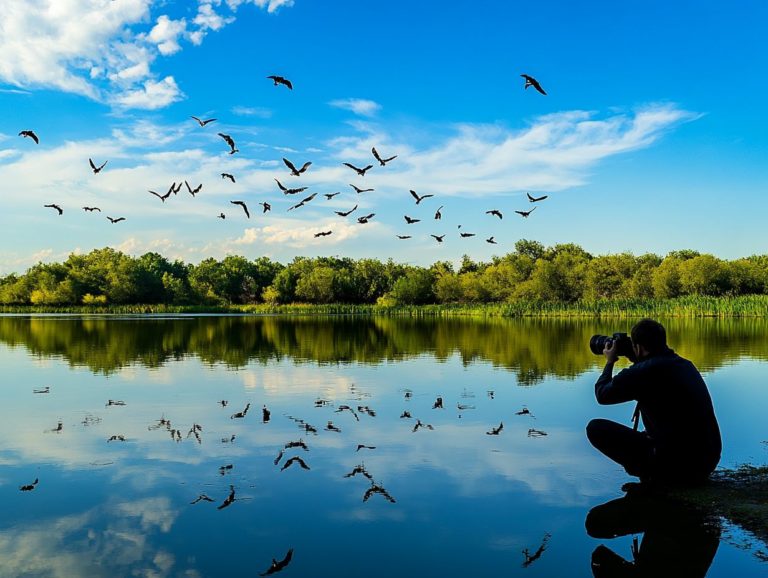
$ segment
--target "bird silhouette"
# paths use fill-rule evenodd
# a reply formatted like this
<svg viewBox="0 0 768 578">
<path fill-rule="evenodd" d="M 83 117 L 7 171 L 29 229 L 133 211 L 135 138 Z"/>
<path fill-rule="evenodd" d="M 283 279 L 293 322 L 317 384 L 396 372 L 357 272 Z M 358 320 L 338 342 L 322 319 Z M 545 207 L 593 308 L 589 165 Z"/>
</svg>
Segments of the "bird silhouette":
<svg viewBox="0 0 768 578">
<path fill-rule="evenodd" d="M 288 188 L 283 185 L 278 179 L 274 179 L 278 185 L 281 191 L 286 195 L 296 194 L 302 192 L 309 187 L 292 188 Z"/>
<path fill-rule="evenodd" d="M 231 505 L 235 500 L 235 489 L 233 485 L 230 485 L 230 493 L 221 504 L 216 509 L 221 510 Z"/>
<path fill-rule="evenodd" d="M 98 207 L 93 207 L 86 206 L 82 207 L 84 211 L 88 212 L 92 212 L 95 211 L 101 212 L 101 209 Z"/>
<path fill-rule="evenodd" d="M 359 417 L 358 415 L 353 408 L 348 405 L 344 404 L 341 404 L 335 411 L 335 413 L 339 413 L 343 411 L 348 411 L 353 415 L 357 422 L 358 420 L 359 422 Z"/>
<path fill-rule="evenodd" d="M 358 444 L 356 450 L 356 451 L 360 451 L 362 449 L 367 449 L 372 450 L 376 449 L 376 446 L 370 446 L 362 444 Z"/>
<path fill-rule="evenodd" d="M 530 410 L 526 407 L 524 407 L 519 411 L 514 414 L 517 415 L 531 415 L 531 414 Z"/>
<path fill-rule="evenodd" d="M 353 208 L 348 211 L 333 211 L 338 215 L 344 217 L 348 216 L 358 208 L 358 207 L 357 203 Z"/>
<path fill-rule="evenodd" d="M 337 433 L 341 433 L 341 429 L 339 427 L 335 426 L 331 420 L 330 419 L 327 423 L 326 427 L 324 429 L 327 431 L 332 431 Z"/>
<path fill-rule="evenodd" d="M 107 403 L 106 402 L 105 407 L 114 406 L 125 406 L 126 404 L 124 401 L 120 400 L 115 400 L 109 399 Z"/>
<path fill-rule="evenodd" d="M 361 224 L 367 224 L 371 218 L 375 216 L 375 212 L 364 216 L 358 217 L 357 221 Z"/>
<path fill-rule="evenodd" d="M 288 211 L 290 211 L 301 207 L 312 200 L 316 197 L 317 193 L 312 193 L 312 194 L 304 199 L 298 203 L 289 208 Z"/>
<path fill-rule="evenodd" d="M 288 167 L 291 172 L 292 176 L 299 176 L 307 170 L 312 163 L 311 161 L 305 162 L 300 169 L 297 169 L 295 165 L 292 162 L 285 158 L 282 158 L 284 164 Z"/>
<path fill-rule="evenodd" d="M 347 162 L 342 163 L 342 164 L 354 170 L 360 176 L 365 176 L 365 174 L 369 169 L 373 168 L 373 165 L 367 165 L 367 166 L 363 168 L 359 168 Z"/>
<path fill-rule="evenodd" d="M 465 238 L 475 236 L 476 234 L 474 233 L 460 232 L 460 237 Z"/>
<path fill-rule="evenodd" d="M 124 217 L 113 218 L 108 216 L 107 215 L 107 219 L 113 224 L 126 220 Z"/>
<path fill-rule="evenodd" d="M 442 216 L 442 215 L 441 211 L 444 206 L 440 206 L 437 210 L 434 217 L 435 220 L 441 220 Z"/>
<path fill-rule="evenodd" d="M 248 411 L 250 407 L 250 402 L 248 402 L 245 407 L 241 412 L 237 412 L 231 416 L 231 420 L 232 419 L 244 418 L 247 414 Z"/>
<path fill-rule="evenodd" d="M 532 428 L 530 428 L 527 433 L 528 437 L 540 437 L 549 435 L 546 432 Z"/>
<path fill-rule="evenodd" d="M 277 86 L 281 84 L 292 90 L 293 87 L 291 81 L 281 76 L 271 75 L 266 78 L 273 80 L 273 86 Z"/>
<path fill-rule="evenodd" d="M 487 239 L 486 238 L 486 242 L 490 244 L 498 244 L 494 237 L 493 236 Z"/>
<path fill-rule="evenodd" d="M 404 215 L 404 218 L 407 224 L 411 224 L 420 222 L 420 219 L 414 218 L 409 217 L 408 215 Z"/>
<path fill-rule="evenodd" d="M 30 138 L 37 144 L 39 144 L 39 139 L 38 137 L 33 130 L 22 130 L 18 135 L 26 138 Z"/>
<path fill-rule="evenodd" d="M 36 394 L 45 394 L 50 393 L 50 386 L 45 386 L 44 388 L 38 389 L 33 389 L 33 393 Z"/>
<path fill-rule="evenodd" d="M 172 194 L 177 194 L 181 190 L 183 182 L 179 182 L 178 184 L 174 182 L 175 183 L 172 183 L 170 190 L 174 193 Z"/>
<path fill-rule="evenodd" d="M 91 158 L 88 159 L 92 170 L 93 170 L 94 174 L 98 174 L 104 168 L 108 161 L 104 161 L 101 165 L 97 167 Z"/>
<path fill-rule="evenodd" d="M 260 203 L 257 203 L 263 207 L 263 211 L 261 212 L 265 213 L 271 210 L 271 204 L 267 202 L 259 202 Z"/>
<path fill-rule="evenodd" d="M 326 199 L 330 200 L 334 197 L 340 194 L 340 192 L 335 192 L 333 193 L 326 193 L 323 195 L 327 198 Z"/>
<path fill-rule="evenodd" d="M 376 189 L 370 188 L 362 189 L 358 187 L 353 184 L 349 184 L 349 186 L 353 188 L 358 194 L 366 192 L 371 192 L 375 190 Z"/>
<path fill-rule="evenodd" d="M 187 188 L 189 193 L 194 197 L 197 193 L 199 193 L 202 188 L 203 184 L 202 183 L 197 186 L 197 187 L 193 189 L 185 179 L 184 184 L 185 184 Z"/>
<path fill-rule="evenodd" d="M 547 94 L 536 79 L 526 74 L 519 75 L 524 78 L 525 82 L 524 89 L 532 86 L 536 90 L 543 95 L 547 95 Z"/>
<path fill-rule="evenodd" d="M 437 397 L 434 403 L 433 404 L 432 409 L 442 409 L 444 408 L 443 404 L 443 400 L 442 397 Z"/>
<path fill-rule="evenodd" d="M 219 218 L 223 220 L 224 219 L 226 219 L 226 215 L 223 213 L 219 213 L 221 214 L 217 215 L 217 218 Z"/>
<path fill-rule="evenodd" d="M 503 219 L 503 215 L 502 214 L 499 210 L 493 209 L 492 210 L 486 211 L 485 214 L 490 214 L 488 215 L 496 216 L 500 219 Z"/>
<path fill-rule="evenodd" d="M 418 419 L 417 419 L 416 423 L 413 428 L 411 432 L 416 432 L 418 429 L 423 428 L 430 430 L 434 430 L 434 427 L 430 424 L 425 424 Z"/>
<path fill-rule="evenodd" d="M 368 406 L 366 405 L 358 405 L 357 408 L 358 412 L 367 414 L 371 417 L 376 417 L 376 412 Z"/>
<path fill-rule="evenodd" d="M 293 548 L 290 548 L 287 553 L 285 557 L 281 560 L 277 561 L 274 557 L 270 566 L 265 572 L 259 574 L 261 576 L 266 576 L 278 572 L 282 570 L 291 562 L 293 554 Z"/>
<path fill-rule="evenodd" d="M 230 201 L 231 205 L 232 204 L 238 205 L 242 207 L 248 219 L 250 218 L 250 214 L 246 204 L 242 201 L 236 200 L 238 201 Z"/>
<path fill-rule="evenodd" d="M 485 435 L 499 435 L 503 428 L 503 422 L 501 422 L 498 427 L 492 427 L 491 430 L 487 431 Z"/>
<path fill-rule="evenodd" d="M 332 230 L 327 230 L 329 231 L 321 231 L 314 234 L 314 238 L 316 238 L 330 235 L 332 234 Z"/>
<path fill-rule="evenodd" d="M 191 118 L 195 120 L 202 127 L 203 127 L 208 124 L 217 120 L 216 118 L 212 118 L 204 120 L 202 120 L 199 118 L 195 116 L 191 116 Z"/>
<path fill-rule="evenodd" d="M 531 555 L 526 547 L 522 552 L 525 558 L 524 562 L 522 564 L 522 568 L 527 568 L 530 564 L 536 560 L 541 557 L 546 548 L 548 542 L 552 534 L 546 533 L 544 536 L 541 544 L 536 551 Z"/>
<path fill-rule="evenodd" d="M 310 468 L 302 458 L 298 456 L 293 456 L 285 462 L 285 464 L 281 467 L 281 471 L 283 471 L 291 466 L 295 463 L 298 463 L 301 468 L 306 470 L 310 470 Z"/>
<path fill-rule="evenodd" d="M 420 196 L 413 190 L 409 190 L 410 194 L 416 199 L 416 204 L 418 205 L 423 200 L 427 198 L 432 197 L 435 195 L 433 194 L 428 194 Z"/>
<path fill-rule="evenodd" d="M 360 465 L 355 466 L 352 470 L 342 477 L 347 478 L 353 477 L 359 474 L 365 477 L 373 482 L 373 476 L 368 472 L 363 464 L 358 464 Z"/>
<path fill-rule="evenodd" d="M 232 183 L 236 183 L 235 177 L 231 174 L 229 173 L 221 173 L 222 180 L 223 179 L 229 179 Z"/>
<path fill-rule="evenodd" d="M 273 460 L 274 465 L 278 465 L 278 464 L 282 458 L 285 452 L 285 449 L 280 449 L 278 454 L 274 461 Z"/>
<path fill-rule="evenodd" d="M 270 420 L 271 414 L 270 410 L 265 406 L 267 405 L 263 405 L 262 410 L 262 423 L 268 423 Z"/>
<path fill-rule="evenodd" d="M 412 417 L 409 411 L 405 410 L 404 410 L 400 416 L 401 419 L 408 419 Z"/>
<path fill-rule="evenodd" d="M 381 166 L 385 166 L 386 164 L 387 163 L 397 158 L 397 155 L 387 158 L 382 158 L 379 154 L 375 147 L 374 146 L 371 150 L 371 151 L 375 159 L 379 162 Z"/>
<path fill-rule="evenodd" d="M 214 500 L 206 495 L 207 494 L 200 494 L 196 499 L 189 503 L 193 505 L 201 501 L 213 502 Z"/>
<path fill-rule="evenodd" d="M 233 470 L 234 466 L 233 464 L 225 464 L 227 465 L 220 466 L 219 471 L 220 475 L 224 475 L 228 472 L 232 470 Z"/>
<path fill-rule="evenodd" d="M 230 146 L 230 155 L 236 153 L 234 152 L 239 152 L 239 149 L 237 149 L 234 141 L 230 135 L 222 133 L 217 133 L 220 137 L 224 139 L 226 143 Z"/>
<path fill-rule="evenodd" d="M 405 239 L 409 239 L 413 237 L 410 235 L 396 235 L 398 239 L 404 240 Z"/>
<path fill-rule="evenodd" d="M 63 214 L 63 209 L 57 204 L 47 204 L 43 206 L 47 208 L 52 208 L 56 210 L 60 216 Z"/>
<path fill-rule="evenodd" d="M 520 211 L 516 210 L 515 213 L 519 214 L 524 218 L 526 218 L 537 208 L 535 207 L 529 211 Z"/>
<path fill-rule="evenodd" d="M 544 195 L 540 197 L 533 197 L 530 193 L 526 193 L 530 203 L 541 201 L 549 197 L 547 196 L 549 195 Z"/>
<path fill-rule="evenodd" d="M 373 483 L 371 487 L 367 489 L 363 496 L 363 502 L 365 502 L 374 494 L 380 494 L 391 503 L 395 503 L 396 501 L 388 492 L 385 488 L 377 484 Z"/>
<path fill-rule="evenodd" d="M 28 484 L 20 486 L 20 491 L 26 492 L 34 490 L 36 486 L 37 486 L 39 482 L 39 478 L 35 478 L 35 480 L 30 484 Z"/>
<path fill-rule="evenodd" d="M 150 190 L 147 191 L 151 194 L 152 194 L 157 197 L 164 203 L 167 198 L 169 198 L 172 192 L 172 189 L 168 189 L 170 190 L 166 193 L 162 195 L 154 191 Z"/>
<path fill-rule="evenodd" d="M 288 442 L 284 445 L 284 449 L 301 448 L 306 451 L 309 451 L 309 448 L 305 442 L 301 439 L 297 441 L 292 441 Z"/>
<path fill-rule="evenodd" d="M 445 234 L 443 235 L 437 235 L 431 234 L 430 236 L 434 238 L 438 243 L 442 243 L 445 236 Z"/>
</svg>

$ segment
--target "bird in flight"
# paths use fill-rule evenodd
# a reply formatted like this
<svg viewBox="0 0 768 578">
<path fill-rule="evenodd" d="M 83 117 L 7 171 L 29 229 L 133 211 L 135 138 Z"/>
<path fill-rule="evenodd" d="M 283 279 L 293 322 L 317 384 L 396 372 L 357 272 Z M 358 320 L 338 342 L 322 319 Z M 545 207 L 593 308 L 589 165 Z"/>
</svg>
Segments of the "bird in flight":
<svg viewBox="0 0 768 578">
<path fill-rule="evenodd" d="M 332 234 L 332 230 L 327 230 L 329 231 L 321 231 L 317 233 L 314 234 L 315 239 L 316 238 L 330 235 Z"/>
<path fill-rule="evenodd" d="M 40 481 L 37 477 L 31 484 L 22 485 L 19 489 L 24 492 L 32 491 Z"/>
<path fill-rule="evenodd" d="M 90 166 L 94 173 L 95 174 L 97 174 L 104 168 L 108 161 L 104 161 L 101 165 L 97 167 L 91 158 L 89 158 L 89 162 Z"/>
<path fill-rule="evenodd" d="M 39 144 L 39 139 L 37 135 L 31 130 L 22 130 L 18 135 L 26 138 L 30 138 L 37 144 Z"/>
<path fill-rule="evenodd" d="M 519 75 L 524 78 L 525 82 L 524 89 L 532 86 L 536 90 L 543 95 L 547 95 L 547 94 L 536 79 L 526 74 Z"/>
<path fill-rule="evenodd" d="M 471 237 L 476 235 L 477 234 L 473 233 L 460 232 L 460 237 L 464 238 Z"/>
<path fill-rule="evenodd" d="M 224 139 L 226 143 L 230 146 L 230 150 L 231 149 L 229 154 L 233 154 L 240 151 L 236 148 L 234 140 L 232 139 L 230 135 L 222 133 L 217 133 L 220 137 Z"/>
<path fill-rule="evenodd" d="M 226 218 L 226 216 L 223 212 L 221 213 L 217 216 L 217 218 L 224 219 Z"/>
<path fill-rule="evenodd" d="M 535 207 L 529 211 L 516 211 L 518 210 L 514 211 L 522 216 L 522 217 L 526 218 L 537 208 Z"/>
<path fill-rule="evenodd" d="M 298 463 L 302 469 L 310 470 L 310 468 L 303 459 L 299 456 L 294 456 L 287 460 L 281 468 L 281 471 L 283 471 L 295 463 Z"/>
<path fill-rule="evenodd" d="M 549 197 L 547 196 L 549 195 L 544 195 L 540 197 L 533 197 L 530 193 L 526 193 L 528 198 L 531 203 L 541 201 Z"/>
<path fill-rule="evenodd" d="M 367 224 L 372 217 L 375 216 L 375 213 L 372 213 L 364 216 L 358 217 L 357 221 L 361 224 Z"/>
<path fill-rule="evenodd" d="M 396 235 L 398 239 L 404 240 L 405 239 L 409 239 L 413 237 L 410 235 Z"/>
<path fill-rule="evenodd" d="M 216 118 L 212 118 L 204 120 L 202 120 L 199 118 L 195 116 L 191 116 L 191 118 L 195 120 L 202 127 L 203 127 L 208 124 L 217 120 Z"/>
<path fill-rule="evenodd" d="M 246 204 L 244 203 L 246 202 L 241 201 L 237 200 L 239 201 L 230 201 L 231 205 L 232 204 L 238 205 L 242 207 L 248 219 L 250 218 L 250 214 Z"/>
<path fill-rule="evenodd" d="M 342 164 L 354 170 L 357 174 L 361 176 L 365 176 L 365 174 L 369 169 L 373 168 L 373 165 L 367 165 L 367 166 L 363 168 L 359 168 L 347 162 L 342 163 Z"/>
<path fill-rule="evenodd" d="M 363 444 L 358 444 L 356 450 L 356 452 L 360 451 L 362 449 L 367 449 L 372 450 L 376 449 L 376 446 L 370 446 Z"/>
<path fill-rule="evenodd" d="M 96 211 L 101 212 L 101 209 L 98 207 L 93 207 L 85 206 L 81 208 L 87 212 L 91 212 Z"/>
<path fill-rule="evenodd" d="M 223 179 L 227 179 L 231 180 L 232 184 L 236 182 L 235 178 L 232 174 L 228 173 L 221 173 L 222 180 Z"/>
<path fill-rule="evenodd" d="M 397 158 L 397 155 L 387 158 L 382 158 L 379 154 L 375 147 L 374 146 L 371 150 L 374 157 L 380 164 L 381 166 L 385 166 L 386 164 L 387 163 Z"/>
<path fill-rule="evenodd" d="M 307 170 L 312 163 L 311 161 L 305 162 L 300 169 L 297 169 L 295 165 L 289 160 L 285 158 L 282 158 L 284 164 L 288 167 L 291 172 L 292 176 L 299 176 Z"/>
<path fill-rule="evenodd" d="M 339 192 L 336 192 L 332 193 L 326 193 L 323 195 L 327 198 L 325 199 L 331 200 L 331 199 L 341 193 Z"/>
<path fill-rule="evenodd" d="M 503 219 L 503 215 L 502 214 L 499 210 L 494 209 L 492 210 L 486 211 L 485 214 L 490 214 L 488 215 L 496 216 L 500 219 Z"/>
<path fill-rule="evenodd" d="M 279 561 L 273 558 L 271 565 L 266 571 L 260 574 L 260 576 L 266 576 L 278 572 L 282 570 L 289 564 L 292 559 L 294 548 L 290 548 L 286 555 L 283 559 Z"/>
<path fill-rule="evenodd" d="M 411 224 L 415 223 L 420 222 L 420 219 L 414 218 L 409 217 L 408 215 L 404 215 L 404 218 L 407 224 Z"/>
<path fill-rule="evenodd" d="M 292 90 L 292 82 L 287 79 L 281 76 L 271 75 L 266 77 L 274 81 L 272 85 L 277 86 L 281 84 Z"/>
<path fill-rule="evenodd" d="M 202 183 L 195 188 L 193 190 L 186 180 L 184 182 L 187 188 L 189 193 L 194 197 L 197 193 L 199 193 L 202 188 Z"/>
<path fill-rule="evenodd" d="M 107 216 L 107 219 L 113 224 L 126 220 L 124 219 L 126 218 L 122 217 L 114 218 Z"/>
<path fill-rule="evenodd" d="M 59 212 L 57 213 L 60 215 L 64 214 L 63 213 L 63 210 L 59 205 L 55 204 L 47 204 L 43 206 L 47 208 L 52 208 Z"/>
<path fill-rule="evenodd" d="M 358 208 L 358 207 L 357 203 L 353 208 L 348 211 L 333 211 L 338 215 L 344 217 L 348 216 Z"/>
<path fill-rule="evenodd" d="M 288 209 L 288 211 L 299 208 L 303 206 L 307 203 L 314 199 L 316 197 L 317 193 L 312 193 L 312 194 L 293 206 Z"/>
<path fill-rule="evenodd" d="M 491 430 L 487 431 L 485 435 L 499 435 L 503 428 L 503 422 L 501 422 L 498 427 L 492 427 Z"/>
<path fill-rule="evenodd" d="M 262 205 L 263 209 L 263 213 L 265 213 L 271 210 L 271 204 L 267 202 L 260 202 L 257 204 Z"/>
<path fill-rule="evenodd" d="M 440 206 L 436 212 L 434 218 L 436 219 L 434 220 L 439 220 L 442 218 L 442 214 L 441 211 L 444 206 Z"/>
<path fill-rule="evenodd" d="M 438 236 L 438 235 L 431 234 L 430 236 L 434 238 L 438 243 L 442 243 L 445 236 L 445 234 L 443 235 Z"/>
<path fill-rule="evenodd" d="M 487 239 L 486 238 L 486 242 L 490 244 L 498 244 L 494 237 L 493 236 Z"/>
<path fill-rule="evenodd" d="M 167 198 L 171 195 L 173 188 L 173 186 L 168 192 L 162 195 L 154 191 L 150 190 L 148 192 L 156 196 L 157 197 L 164 203 Z"/>
<path fill-rule="evenodd" d="M 544 431 L 532 428 L 531 427 L 528 431 L 528 437 L 538 437 L 547 436 L 548 434 Z"/>
<path fill-rule="evenodd" d="M 370 192 L 375 190 L 372 188 L 362 189 L 352 184 L 348 184 L 359 194 L 365 192 Z"/>
<path fill-rule="evenodd" d="M 418 205 L 423 200 L 427 198 L 432 197 L 435 195 L 433 194 L 428 194 L 420 196 L 413 190 L 409 190 L 410 194 L 416 199 L 416 204 Z"/>
<path fill-rule="evenodd" d="M 280 189 L 285 195 L 296 194 L 302 192 L 309 187 L 291 188 L 287 188 L 283 185 L 282 185 L 278 179 L 274 179 L 278 185 Z"/>
</svg>

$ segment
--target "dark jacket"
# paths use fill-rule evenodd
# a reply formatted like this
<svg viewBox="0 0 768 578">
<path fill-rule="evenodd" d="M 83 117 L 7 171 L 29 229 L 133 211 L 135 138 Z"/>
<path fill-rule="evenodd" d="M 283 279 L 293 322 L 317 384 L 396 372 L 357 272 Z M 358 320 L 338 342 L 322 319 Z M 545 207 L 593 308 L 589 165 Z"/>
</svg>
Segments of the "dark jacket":
<svg viewBox="0 0 768 578">
<path fill-rule="evenodd" d="M 613 364 L 607 364 L 595 385 L 596 400 L 601 404 L 615 404 L 633 400 L 637 401 L 646 433 L 653 441 L 659 468 L 673 474 L 705 476 L 713 471 L 719 461 L 722 449 L 720 432 L 709 393 L 703 378 L 692 363 L 676 354 L 672 349 L 666 351 L 637 362 L 612 377 Z"/>
</svg>

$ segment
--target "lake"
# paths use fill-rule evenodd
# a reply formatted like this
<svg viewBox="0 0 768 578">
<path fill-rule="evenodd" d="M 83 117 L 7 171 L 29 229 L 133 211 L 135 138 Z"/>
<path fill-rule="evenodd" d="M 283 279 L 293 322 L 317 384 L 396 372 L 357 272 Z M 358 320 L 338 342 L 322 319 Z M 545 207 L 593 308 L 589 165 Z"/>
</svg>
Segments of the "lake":
<svg viewBox="0 0 768 578">
<path fill-rule="evenodd" d="M 594 509 L 624 496 L 620 486 L 633 479 L 590 447 L 583 429 L 593 416 L 630 423 L 633 405 L 597 406 L 592 388 L 604 361 L 588 351 L 589 336 L 630 330 L 632 320 L 435 320 L 335 317 L 163 316 L 8 316 L 0 317 L 0 366 L 4 374 L 0 391 L 0 490 L 4 511 L 0 521 L 0 576 L 95 577 L 133 576 L 168 577 L 256 576 L 269 570 L 282 576 L 532 576 L 655 575 L 669 567 L 679 576 L 764 576 L 767 546 L 725 520 L 715 525 L 675 506 L 618 502 Z M 664 321 L 670 346 L 699 366 L 710 388 L 723 436 L 722 467 L 766 463 L 768 320 L 669 319 Z M 638 539 L 637 574 L 606 573 L 617 555 L 632 562 L 633 537 Z M 597 524 L 614 506 L 621 507 L 625 531 Z M 607 562 L 593 568 L 591 559 L 596 548 Z"/>
</svg>

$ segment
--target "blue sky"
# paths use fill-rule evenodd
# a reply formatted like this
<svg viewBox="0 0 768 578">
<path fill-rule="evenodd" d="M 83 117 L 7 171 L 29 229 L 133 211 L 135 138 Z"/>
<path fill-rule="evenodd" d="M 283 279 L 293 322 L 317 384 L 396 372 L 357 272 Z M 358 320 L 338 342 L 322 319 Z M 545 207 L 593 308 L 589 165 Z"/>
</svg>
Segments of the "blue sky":
<svg viewBox="0 0 768 578">
<path fill-rule="evenodd" d="M 289 261 L 296 255 L 370 257 L 422 264 L 441 260 L 458 261 L 464 253 L 481 261 L 510 251 L 521 237 L 551 244 L 573 242 L 598 255 L 629 250 L 636 254 L 692 248 L 728 259 L 768 251 L 765 190 L 767 180 L 766 50 L 762 37 L 768 6 L 760 2 L 638 2 L 374 2 L 299 0 L 34 0 L 0 0 L 0 102 L 5 113 L 0 121 L 0 273 L 23 270 L 38 261 L 60 261 L 69 254 L 109 246 L 137 255 L 151 250 L 190 262 L 233 254 Z M 185 180 L 204 187 L 194 199 L 185 189 L 164 203 L 148 193 Z M 300 177 L 291 176 L 280 158 L 314 164 Z M 513 212 L 532 208 L 525 194 L 549 195 L 526 220 Z M 537 77 L 549 95 L 523 89 L 522 72 Z M 284 196 L 273 179 L 293 187 L 308 186 L 304 194 Z M 295 90 L 272 86 L 267 74 L 289 77 Z M 370 155 L 371 146 L 396 160 L 381 168 Z M 218 132 L 232 135 L 240 151 L 232 156 Z M 376 165 L 362 178 L 342 165 Z M 298 210 L 286 210 L 312 192 L 318 196 Z M 17 135 L 28 128 L 37 132 L 40 145 Z M 230 200 L 244 200 L 252 211 L 250 220 Z M 435 195 L 416 206 L 408 191 Z M 108 164 L 99 175 L 89 170 L 88 159 Z M 201 129 L 189 116 L 219 119 Z M 356 216 L 376 213 L 367 225 L 357 224 Z M 484 213 L 492 208 L 503 211 L 502 221 Z M 357 195 L 349 184 L 376 189 Z M 358 209 L 347 218 L 335 215 L 358 204 Z M 258 202 L 270 202 L 273 210 L 263 215 Z M 234 174 L 236 184 L 221 179 L 222 171 Z M 103 212 L 85 213 L 81 206 L 99 206 Z M 59 203 L 64 215 L 42 207 Z M 127 218 L 112 226 L 105 216 Z M 407 226 L 404 214 L 422 221 Z M 446 235 L 440 245 L 430 235 Z M 331 201 L 322 194 L 340 191 Z"/>
</svg>

